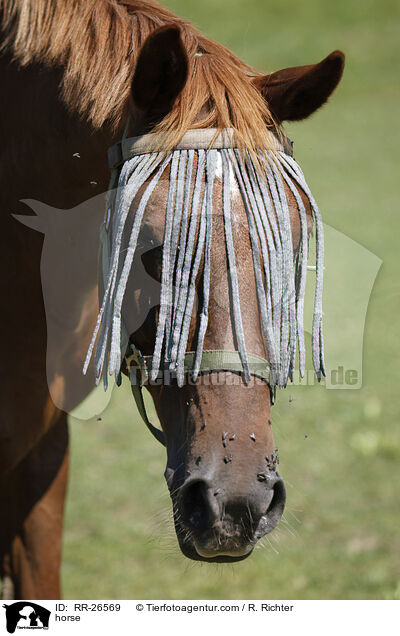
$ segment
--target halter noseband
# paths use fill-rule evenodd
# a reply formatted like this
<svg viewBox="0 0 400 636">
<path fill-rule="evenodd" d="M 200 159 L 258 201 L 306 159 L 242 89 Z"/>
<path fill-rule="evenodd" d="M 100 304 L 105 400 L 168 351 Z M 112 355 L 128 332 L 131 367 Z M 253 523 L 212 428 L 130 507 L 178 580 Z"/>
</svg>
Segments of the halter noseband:
<svg viewBox="0 0 400 636">
<path fill-rule="evenodd" d="M 165 446 L 164 433 L 149 422 L 141 388 L 149 382 L 153 359 L 151 355 L 143 356 L 135 347 L 130 344 L 125 357 L 125 363 L 129 373 L 132 393 L 139 412 L 146 426 L 157 440 Z M 243 371 L 240 356 L 237 351 L 223 350 L 204 350 L 200 367 L 200 374 L 211 373 L 228 372 L 241 375 Z M 259 379 L 268 384 L 270 377 L 270 366 L 267 360 L 255 354 L 249 354 L 250 375 Z M 188 375 L 193 368 L 196 352 L 186 352 L 185 357 L 185 371 Z M 167 367 L 160 373 L 160 381 L 174 379 L 174 372 Z"/>
</svg>

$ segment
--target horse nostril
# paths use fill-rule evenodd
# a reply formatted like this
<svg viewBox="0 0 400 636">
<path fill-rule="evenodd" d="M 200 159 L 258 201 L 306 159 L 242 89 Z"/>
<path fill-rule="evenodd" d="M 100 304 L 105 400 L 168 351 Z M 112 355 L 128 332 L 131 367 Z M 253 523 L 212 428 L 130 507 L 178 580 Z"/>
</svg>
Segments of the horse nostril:
<svg viewBox="0 0 400 636">
<path fill-rule="evenodd" d="M 208 486 L 203 480 L 195 480 L 182 486 L 180 497 L 181 501 L 182 517 L 185 524 L 200 532 L 206 529 L 210 523 L 211 515 L 211 510 L 208 495 Z"/>
<path fill-rule="evenodd" d="M 279 522 L 282 516 L 284 509 L 286 501 L 286 492 L 283 480 L 279 479 L 273 486 L 273 496 L 271 501 L 266 512 L 266 516 L 271 524 L 275 527 Z"/>
</svg>

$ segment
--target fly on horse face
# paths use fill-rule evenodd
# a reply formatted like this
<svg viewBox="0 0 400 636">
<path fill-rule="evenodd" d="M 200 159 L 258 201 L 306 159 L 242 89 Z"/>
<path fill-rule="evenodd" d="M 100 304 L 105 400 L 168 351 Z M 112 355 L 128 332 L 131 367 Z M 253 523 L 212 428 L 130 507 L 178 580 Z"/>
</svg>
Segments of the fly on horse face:
<svg viewBox="0 0 400 636">
<path fill-rule="evenodd" d="M 285 488 L 278 471 L 271 421 L 271 406 L 277 387 L 284 387 L 292 375 L 298 351 L 300 368 L 304 367 L 303 308 L 308 239 L 314 225 L 317 242 L 316 285 L 312 359 L 318 377 L 324 372 L 321 310 L 323 245 L 320 215 L 282 128 L 282 122 L 305 119 L 326 102 L 341 78 L 345 57 L 336 51 L 317 64 L 290 68 L 264 75 L 154 2 L 143 0 L 80 0 L 72 5 L 66 0 L 0 0 L 2 101 L 0 123 L 2 144 L 1 241 L 2 339 L 0 453 L 0 564 L 4 596 L 20 598 L 58 598 L 62 522 L 68 467 L 67 395 L 69 377 L 80 374 L 89 347 L 85 376 L 73 398 L 77 405 L 101 377 L 128 375 L 144 422 L 167 449 L 166 479 L 172 498 L 177 536 L 183 553 L 194 560 L 230 563 L 248 557 L 259 539 L 278 525 L 285 505 Z M 112 179 L 106 215 L 99 205 L 82 222 L 82 235 L 95 236 L 101 224 L 102 266 L 98 312 L 96 259 L 87 259 L 62 316 L 69 329 L 49 374 L 46 370 L 46 325 L 39 266 L 43 238 L 14 219 L 15 213 L 30 214 L 23 200 L 35 199 L 55 208 L 70 209 L 107 190 L 110 174 L 106 153 L 109 147 Z M 149 423 L 141 394 L 145 384 L 153 397 L 162 430 Z M 145 270 L 160 294 L 156 301 L 138 273 Z"/>
</svg>

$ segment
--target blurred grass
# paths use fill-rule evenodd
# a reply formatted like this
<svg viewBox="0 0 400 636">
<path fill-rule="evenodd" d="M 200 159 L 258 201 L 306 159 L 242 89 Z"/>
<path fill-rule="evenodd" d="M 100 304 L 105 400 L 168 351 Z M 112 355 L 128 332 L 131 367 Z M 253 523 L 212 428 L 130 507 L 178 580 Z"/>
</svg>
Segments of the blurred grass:
<svg viewBox="0 0 400 636">
<path fill-rule="evenodd" d="M 320 60 L 332 50 L 341 48 L 348 58 L 344 79 L 330 103 L 308 121 L 286 127 L 295 142 L 296 154 L 327 222 L 384 260 L 369 305 L 364 343 L 364 387 L 358 391 L 328 391 L 320 387 L 290 387 L 279 395 L 273 414 L 275 437 L 281 456 L 281 471 L 288 489 L 287 509 L 281 525 L 248 560 L 233 566 L 211 566 L 190 563 L 180 555 L 174 534 L 169 499 L 163 478 L 164 452 L 148 433 L 135 413 L 127 385 L 116 391 L 100 422 L 71 420 L 72 464 L 65 533 L 63 574 L 64 594 L 67 598 L 156 598 L 175 599 L 232 598 L 381 599 L 400 598 L 399 477 L 400 448 L 398 383 L 399 252 L 398 166 L 399 58 L 400 5 L 392 0 L 337 1 L 227 0 L 169 0 L 166 4 L 177 13 L 194 20 L 202 31 L 229 46 L 248 62 L 266 71 Z"/>
</svg>

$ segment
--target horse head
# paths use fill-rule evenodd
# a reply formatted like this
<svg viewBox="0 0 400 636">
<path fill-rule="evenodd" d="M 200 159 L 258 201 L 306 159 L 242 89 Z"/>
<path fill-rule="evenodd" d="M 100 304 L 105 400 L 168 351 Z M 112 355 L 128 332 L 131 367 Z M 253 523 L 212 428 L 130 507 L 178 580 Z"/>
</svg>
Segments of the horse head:
<svg viewBox="0 0 400 636">
<path fill-rule="evenodd" d="M 280 310 L 267 303 L 263 311 L 260 302 L 260 285 L 265 284 L 263 264 L 267 253 L 260 238 L 254 238 L 261 222 L 255 215 L 252 231 L 246 197 L 251 197 L 251 187 L 260 180 L 255 173 L 241 177 L 240 149 L 230 154 L 216 151 L 191 153 L 190 145 L 183 159 L 176 157 L 164 164 L 160 156 L 155 167 L 158 176 L 150 188 L 152 172 L 144 176 L 133 197 L 127 218 L 131 239 L 121 239 L 121 254 L 131 255 L 130 272 L 117 267 L 113 273 L 126 278 L 114 319 L 114 326 L 122 320 L 130 343 L 141 356 L 168 362 L 171 370 L 180 345 L 170 324 L 181 321 L 179 334 L 183 334 L 185 317 L 187 325 L 183 355 L 198 350 L 200 340 L 203 358 L 209 356 L 208 368 L 198 365 L 195 375 L 171 377 L 148 384 L 161 424 L 167 452 L 166 480 L 172 497 L 176 530 L 182 552 L 191 559 L 215 562 L 232 562 L 248 557 L 259 539 L 277 526 L 283 513 L 286 497 L 271 425 L 271 407 L 275 386 L 285 386 L 287 372 L 293 361 L 284 359 L 285 369 L 281 378 L 278 370 L 274 383 L 264 381 L 245 360 L 247 353 L 254 359 L 273 361 L 265 323 L 281 337 L 285 328 Z M 139 136 L 157 130 L 158 123 L 170 113 L 207 52 L 200 50 L 191 58 L 177 27 L 163 27 L 149 36 L 140 53 L 133 78 L 131 100 L 132 112 L 130 133 Z M 343 54 L 335 52 L 318 64 L 281 70 L 266 76 L 247 77 L 248 103 L 262 96 L 273 116 L 276 128 L 278 149 L 282 150 L 279 128 L 282 121 L 306 118 L 325 103 L 339 81 L 343 70 Z M 285 179 L 275 197 L 286 209 L 290 223 L 290 245 L 284 244 L 292 262 L 287 267 L 288 277 L 295 258 L 301 260 L 313 223 L 312 199 L 289 159 L 283 158 L 284 166 L 299 178 Z M 190 241 L 191 214 L 167 218 L 166 209 L 173 207 L 178 199 L 196 199 L 196 192 L 202 200 L 212 196 L 212 220 L 206 213 L 202 227 L 200 205 Z M 138 273 L 143 270 L 177 301 L 171 305 L 164 297 L 157 305 Z M 236 372 L 231 365 L 217 362 L 217 352 L 238 352 L 247 371 Z M 187 283 L 184 299 L 178 296 L 185 277 L 191 277 L 193 288 Z M 271 181 L 267 189 L 279 188 L 272 163 Z M 210 104 L 204 103 L 198 116 L 206 120 Z M 278 223 L 275 212 L 269 217 L 271 234 Z M 118 281 L 111 276 L 107 294 L 114 284 L 118 301 Z M 144 163 L 136 157 L 130 165 L 143 170 Z M 135 234 L 135 219 L 140 215 L 140 233 Z M 208 192 L 206 180 L 212 172 L 212 186 Z M 113 368 L 118 375 L 124 355 Z M 138 328 L 137 315 L 147 315 Z M 202 246 L 196 263 L 196 248 L 202 240 Z M 260 253 L 259 264 L 255 263 L 254 250 Z M 276 284 L 271 273 L 270 288 Z M 191 304 L 186 301 L 192 292 Z"/>
</svg>

